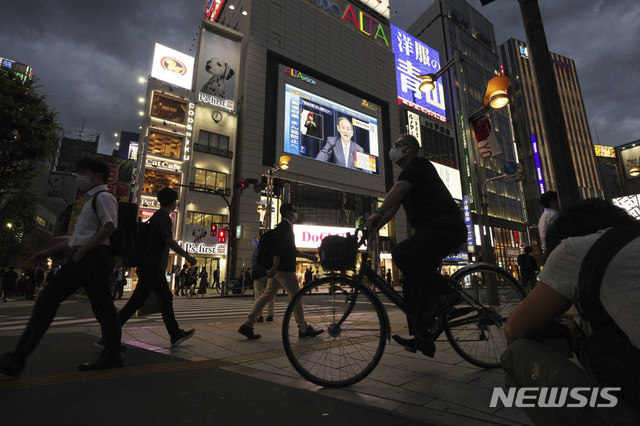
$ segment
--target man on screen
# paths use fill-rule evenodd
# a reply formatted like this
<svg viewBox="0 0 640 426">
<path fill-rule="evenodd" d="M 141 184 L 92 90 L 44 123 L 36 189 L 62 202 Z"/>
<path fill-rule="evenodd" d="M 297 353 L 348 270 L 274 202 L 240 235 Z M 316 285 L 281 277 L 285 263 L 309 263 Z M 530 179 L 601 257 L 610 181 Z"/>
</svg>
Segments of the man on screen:
<svg viewBox="0 0 640 426">
<path fill-rule="evenodd" d="M 354 132 L 351 122 L 348 118 L 343 116 L 338 119 L 337 129 L 340 136 L 328 137 L 325 145 L 315 158 L 317 159 L 351 168 L 355 168 L 355 157 L 354 152 L 364 152 L 363 148 L 351 140 Z"/>
</svg>

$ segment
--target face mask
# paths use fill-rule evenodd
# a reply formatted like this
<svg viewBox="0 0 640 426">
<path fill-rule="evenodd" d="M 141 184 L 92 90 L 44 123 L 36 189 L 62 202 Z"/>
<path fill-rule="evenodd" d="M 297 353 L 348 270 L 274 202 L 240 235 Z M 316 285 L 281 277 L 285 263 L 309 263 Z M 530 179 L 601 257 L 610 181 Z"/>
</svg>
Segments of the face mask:
<svg viewBox="0 0 640 426">
<path fill-rule="evenodd" d="M 401 147 L 397 148 L 393 148 L 389 150 L 389 156 L 393 163 L 396 163 L 409 154 L 407 153 L 403 153 L 403 149 L 406 147 Z"/>
<path fill-rule="evenodd" d="M 298 218 L 298 214 L 297 213 L 293 213 L 291 218 L 291 222 L 294 223 L 296 222 Z"/>
<path fill-rule="evenodd" d="M 90 179 L 89 176 L 85 175 L 78 175 L 77 183 L 79 188 L 86 191 L 90 190 L 93 186 L 93 184 Z"/>
</svg>

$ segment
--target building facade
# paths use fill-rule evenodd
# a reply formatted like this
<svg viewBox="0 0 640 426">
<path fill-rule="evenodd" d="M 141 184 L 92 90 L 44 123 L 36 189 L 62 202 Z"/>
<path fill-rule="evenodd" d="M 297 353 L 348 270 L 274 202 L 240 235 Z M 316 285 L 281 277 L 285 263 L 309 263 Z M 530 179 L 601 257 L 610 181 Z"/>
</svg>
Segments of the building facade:
<svg viewBox="0 0 640 426">
<path fill-rule="evenodd" d="M 537 236 L 537 223 L 542 212 L 539 203 L 539 195 L 546 191 L 555 190 L 555 181 L 549 146 L 553 142 L 548 139 L 543 121 L 539 93 L 532 62 L 528 54 L 527 44 L 516 39 L 510 39 L 500 47 L 506 73 L 511 79 L 512 85 L 510 93 L 512 97 L 511 111 L 518 152 L 524 166 L 525 179 L 524 186 L 526 208 L 530 226 Z M 598 197 L 602 198 L 604 194 L 596 166 L 596 159 L 577 73 L 575 62 L 569 58 L 550 52 L 550 58 L 554 65 L 554 72 L 573 160 L 572 166 L 576 175 L 582 198 Z"/>
<path fill-rule="evenodd" d="M 517 274 L 516 259 L 521 247 L 529 243 L 525 212 L 522 207 L 523 197 L 520 183 L 499 178 L 490 180 L 504 174 L 503 168 L 507 162 L 519 162 L 515 148 L 509 110 L 505 108 L 491 110 L 479 119 L 488 118 L 495 148 L 488 153 L 474 140 L 480 136 L 471 128 L 480 121 L 474 115 L 482 108 L 488 81 L 494 77 L 503 74 L 492 24 L 464 0 L 438 0 L 433 3 L 416 22 L 409 27 L 408 32 L 439 52 L 441 64 L 455 58 L 455 63 L 436 86 L 446 99 L 446 124 L 451 127 L 455 141 L 457 161 L 462 174 L 463 189 L 468 201 L 469 217 L 473 231 L 468 245 L 472 260 L 482 259 L 482 231 L 478 225 L 483 219 L 493 248 L 493 258 L 500 265 Z M 450 139 L 446 139 L 438 148 L 423 144 L 427 155 L 435 158 L 451 155 Z M 482 214 L 482 191 L 487 194 L 487 216 Z M 469 116 L 474 118 L 474 123 L 470 122 Z"/>
</svg>

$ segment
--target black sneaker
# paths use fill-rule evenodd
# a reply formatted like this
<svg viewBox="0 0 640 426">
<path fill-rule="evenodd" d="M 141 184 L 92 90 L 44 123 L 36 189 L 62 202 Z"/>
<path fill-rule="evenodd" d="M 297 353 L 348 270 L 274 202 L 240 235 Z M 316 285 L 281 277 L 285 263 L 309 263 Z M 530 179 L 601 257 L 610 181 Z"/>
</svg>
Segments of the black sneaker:
<svg viewBox="0 0 640 426">
<path fill-rule="evenodd" d="M 78 366 L 78 370 L 83 371 L 103 370 L 106 369 L 119 368 L 123 367 L 123 357 L 119 354 L 115 356 L 108 356 L 103 353 L 96 362 L 92 363 L 85 363 Z"/>
<path fill-rule="evenodd" d="M 325 331 L 323 330 L 315 330 L 313 327 L 309 326 L 303 331 L 299 330 L 299 337 L 315 337 L 319 335 Z"/>
<path fill-rule="evenodd" d="M 195 329 L 192 329 L 188 331 L 185 331 L 181 329 L 180 328 L 178 336 L 171 337 L 171 347 L 175 347 L 179 345 L 190 338 L 195 334 Z"/>
<path fill-rule="evenodd" d="M 427 356 L 433 358 L 435 354 L 435 343 L 431 340 L 421 340 L 414 337 L 409 339 L 403 338 L 398 335 L 393 335 L 392 337 L 394 341 L 403 346 L 405 350 L 412 353 L 416 353 L 418 350 Z"/>
<path fill-rule="evenodd" d="M 6 353 L 0 356 L 0 372 L 8 376 L 13 377 L 19 377 L 23 370 L 25 365 L 24 361 L 18 360 L 14 353 L 10 352 L 11 353 Z"/>
<path fill-rule="evenodd" d="M 244 324 L 243 323 L 238 330 L 239 333 L 245 336 L 250 340 L 254 340 L 258 339 L 262 336 L 254 333 L 253 327 Z"/>
<path fill-rule="evenodd" d="M 105 346 L 104 342 L 104 338 L 99 341 L 94 343 L 94 346 L 100 349 L 104 350 Z M 127 348 L 126 346 L 121 344 L 120 352 L 124 352 L 128 349 Z"/>
<path fill-rule="evenodd" d="M 257 323 L 261 323 L 264 322 L 264 318 L 261 316 L 262 317 L 258 317 L 256 321 Z"/>
<path fill-rule="evenodd" d="M 274 320 L 273 316 L 269 316 L 266 318 L 266 322 L 273 322 Z"/>
</svg>

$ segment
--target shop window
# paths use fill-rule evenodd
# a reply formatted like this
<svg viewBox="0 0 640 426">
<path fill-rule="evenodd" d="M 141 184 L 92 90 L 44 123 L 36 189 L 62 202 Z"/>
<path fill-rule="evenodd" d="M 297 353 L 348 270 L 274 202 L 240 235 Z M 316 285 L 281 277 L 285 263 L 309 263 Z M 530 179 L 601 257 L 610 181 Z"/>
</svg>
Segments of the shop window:
<svg viewBox="0 0 640 426">
<path fill-rule="evenodd" d="M 154 95 L 151 114 L 152 116 L 160 119 L 182 124 L 185 123 L 187 111 L 187 102 L 155 92 Z"/>
<path fill-rule="evenodd" d="M 208 227 L 212 224 L 220 224 L 224 223 L 223 215 L 218 215 L 207 213 L 189 211 L 187 214 L 187 224 L 192 225 Z"/>
<path fill-rule="evenodd" d="M 206 152 L 215 155 L 232 158 L 232 153 L 229 149 L 230 140 L 229 136 L 222 135 L 210 132 L 204 130 L 200 130 L 198 140 L 196 144 L 194 144 L 194 150 L 201 152 Z"/>
<path fill-rule="evenodd" d="M 175 158 L 180 158 L 181 156 L 184 139 L 184 137 L 165 133 L 154 130 L 150 131 L 148 153 L 149 154 Z"/>
<path fill-rule="evenodd" d="M 196 168 L 195 175 L 194 186 L 201 188 L 215 190 L 219 189 L 225 191 L 227 187 L 227 174 L 220 172 L 209 170 Z"/>
<path fill-rule="evenodd" d="M 156 195 L 160 189 L 167 187 L 171 188 L 179 192 L 179 185 L 180 178 L 178 174 L 155 170 L 146 169 L 144 174 L 143 189 L 143 195 Z"/>
</svg>

